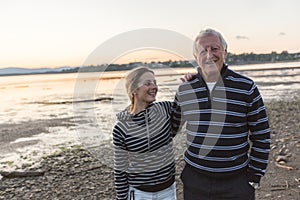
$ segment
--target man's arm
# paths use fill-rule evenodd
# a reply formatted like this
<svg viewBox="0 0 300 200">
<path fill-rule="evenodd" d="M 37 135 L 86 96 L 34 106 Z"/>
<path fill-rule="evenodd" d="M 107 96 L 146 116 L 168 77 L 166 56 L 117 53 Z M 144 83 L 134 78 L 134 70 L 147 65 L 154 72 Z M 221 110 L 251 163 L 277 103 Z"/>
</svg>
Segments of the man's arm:
<svg viewBox="0 0 300 200">
<path fill-rule="evenodd" d="M 270 130 L 265 108 L 262 98 L 255 84 L 253 84 L 252 90 L 252 101 L 249 106 L 247 116 L 250 133 L 250 137 L 249 138 L 252 143 L 250 154 L 250 161 L 248 169 L 248 181 L 250 182 L 259 183 L 262 176 L 265 174 L 268 162 L 268 158 L 270 150 Z"/>
<path fill-rule="evenodd" d="M 174 99 L 172 110 L 172 119 L 171 124 L 172 122 L 172 129 L 174 137 L 181 129 L 183 124 L 184 123 L 182 119 L 183 119 L 182 117 L 181 108 L 178 95 L 178 92 L 177 92 Z"/>
</svg>

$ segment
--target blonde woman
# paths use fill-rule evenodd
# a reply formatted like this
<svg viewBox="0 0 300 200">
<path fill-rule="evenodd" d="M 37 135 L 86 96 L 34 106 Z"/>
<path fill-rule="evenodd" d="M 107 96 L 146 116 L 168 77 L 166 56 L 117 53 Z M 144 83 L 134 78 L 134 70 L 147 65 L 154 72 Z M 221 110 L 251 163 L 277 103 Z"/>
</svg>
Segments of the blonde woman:
<svg viewBox="0 0 300 200">
<path fill-rule="evenodd" d="M 126 77 L 126 88 L 131 104 L 123 111 L 117 114 L 117 121 L 113 130 L 115 183 L 117 196 L 117 200 L 124 199 L 132 199 L 136 200 L 143 199 L 172 200 L 176 200 L 175 171 L 175 166 L 172 140 L 174 135 L 171 129 L 171 112 L 172 102 L 165 101 L 163 102 L 155 102 L 158 89 L 155 78 L 154 72 L 148 68 L 144 67 L 140 67 L 130 71 Z"/>
</svg>

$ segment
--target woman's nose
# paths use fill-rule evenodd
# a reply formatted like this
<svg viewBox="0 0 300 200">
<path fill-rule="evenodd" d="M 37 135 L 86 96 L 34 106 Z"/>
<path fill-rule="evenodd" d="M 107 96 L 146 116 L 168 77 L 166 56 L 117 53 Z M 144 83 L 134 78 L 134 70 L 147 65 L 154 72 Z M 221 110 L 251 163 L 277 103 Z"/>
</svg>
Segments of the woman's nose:
<svg viewBox="0 0 300 200">
<path fill-rule="evenodd" d="M 151 83 L 151 86 L 150 84 L 151 89 L 158 89 L 158 87 L 156 83 L 154 82 L 155 83 Z"/>
<path fill-rule="evenodd" d="M 158 88 L 157 84 L 155 83 L 151 83 L 151 87 L 154 88 Z"/>
</svg>

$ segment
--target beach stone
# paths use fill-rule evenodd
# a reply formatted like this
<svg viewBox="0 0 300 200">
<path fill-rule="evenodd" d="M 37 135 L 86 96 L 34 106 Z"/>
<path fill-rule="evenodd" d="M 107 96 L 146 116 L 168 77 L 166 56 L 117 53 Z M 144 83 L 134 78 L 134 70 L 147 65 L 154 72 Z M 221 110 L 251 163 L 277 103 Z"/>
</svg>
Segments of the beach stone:
<svg viewBox="0 0 300 200">
<path fill-rule="evenodd" d="M 278 157 L 277 155 L 276 161 L 280 163 L 283 162 L 283 163 L 287 162 L 288 158 L 287 160 L 287 156 L 283 156 L 279 155 Z"/>
<path fill-rule="evenodd" d="M 278 163 L 283 165 L 284 163 L 285 165 L 286 161 L 282 161 L 284 160 L 278 162 Z"/>
</svg>

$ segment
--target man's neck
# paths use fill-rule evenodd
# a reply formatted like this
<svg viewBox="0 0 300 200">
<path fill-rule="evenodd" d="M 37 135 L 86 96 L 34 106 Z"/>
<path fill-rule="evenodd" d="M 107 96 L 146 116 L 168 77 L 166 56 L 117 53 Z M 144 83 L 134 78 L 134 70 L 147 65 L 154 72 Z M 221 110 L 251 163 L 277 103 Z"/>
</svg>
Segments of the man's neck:
<svg viewBox="0 0 300 200">
<path fill-rule="evenodd" d="M 216 75 L 207 76 L 203 76 L 203 77 L 206 83 L 207 82 L 217 82 L 220 76 L 220 74 L 216 74 Z"/>
</svg>

